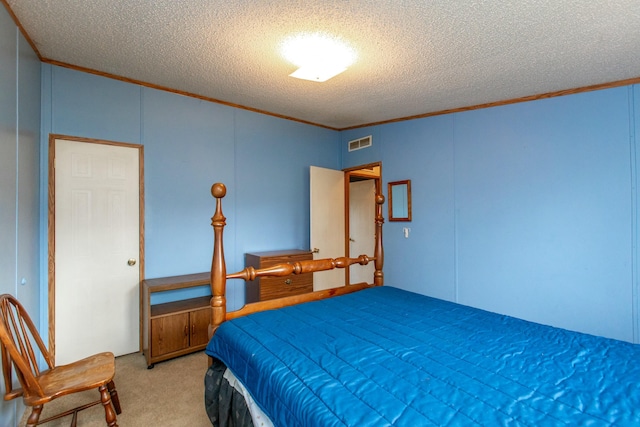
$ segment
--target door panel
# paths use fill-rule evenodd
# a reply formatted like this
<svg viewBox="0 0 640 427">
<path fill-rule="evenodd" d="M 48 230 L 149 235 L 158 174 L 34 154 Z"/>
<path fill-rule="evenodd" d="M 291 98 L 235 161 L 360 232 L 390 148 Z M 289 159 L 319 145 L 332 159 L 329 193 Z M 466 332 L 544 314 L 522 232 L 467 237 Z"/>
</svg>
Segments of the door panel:
<svg viewBox="0 0 640 427">
<path fill-rule="evenodd" d="M 207 344 L 209 340 L 208 329 L 211 318 L 211 308 L 207 307 L 207 308 L 190 312 L 191 334 L 189 346 L 193 347 Z"/>
<path fill-rule="evenodd" d="M 350 252 L 349 256 L 354 258 L 363 254 L 370 256 L 374 256 L 375 246 L 375 179 L 369 179 L 350 183 L 349 198 L 349 216 Z M 367 266 L 355 265 L 350 266 L 350 283 L 352 284 L 365 282 L 372 283 L 375 269 L 374 263 L 370 262 Z"/>
<path fill-rule="evenodd" d="M 139 307 L 140 205 L 139 148 L 130 146 L 84 142 L 72 140 L 55 139 L 55 262 L 54 297 L 55 353 L 56 363 L 66 363 L 101 351 L 110 351 L 117 355 L 128 354 L 139 350 Z M 132 265 L 127 264 L 130 259 L 136 262 Z"/>
<path fill-rule="evenodd" d="M 344 172 L 336 170 L 310 166 L 310 243 L 312 251 L 318 248 L 318 252 L 314 253 L 314 259 L 344 257 L 345 247 L 345 209 Z M 314 291 L 344 286 L 345 282 L 345 273 L 343 269 L 335 269 L 333 270 L 313 273 Z"/>
<path fill-rule="evenodd" d="M 189 346 L 189 313 L 181 313 L 157 318 L 151 320 L 151 334 L 153 341 L 151 345 L 152 351 L 151 357 L 157 357 L 169 353 L 185 349 Z"/>
</svg>

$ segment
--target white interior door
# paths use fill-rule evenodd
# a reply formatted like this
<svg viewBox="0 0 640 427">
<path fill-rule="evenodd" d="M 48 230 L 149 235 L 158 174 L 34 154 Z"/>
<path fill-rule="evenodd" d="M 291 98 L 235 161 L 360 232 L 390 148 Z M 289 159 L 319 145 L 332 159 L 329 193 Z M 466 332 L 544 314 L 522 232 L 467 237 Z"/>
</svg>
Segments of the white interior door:
<svg viewBox="0 0 640 427">
<path fill-rule="evenodd" d="M 374 256 L 375 246 L 375 179 L 368 179 L 349 183 L 349 209 L 350 257 L 356 257 L 363 254 L 370 256 Z M 367 266 L 354 265 L 350 266 L 350 283 L 354 284 L 363 282 L 372 283 L 375 269 L 374 263 L 370 262 Z"/>
<path fill-rule="evenodd" d="M 314 254 L 314 259 L 331 258 L 341 257 L 345 255 L 345 205 L 344 182 L 344 172 L 336 170 L 310 166 L 310 245 L 313 250 L 317 250 Z M 338 287 L 345 285 L 345 269 L 335 269 L 333 270 L 314 273 L 314 291 Z"/>
<path fill-rule="evenodd" d="M 55 144 L 55 335 L 55 358 L 57 364 L 63 364 L 101 351 L 112 351 L 116 356 L 139 351 L 139 295 L 140 215 L 139 148 L 130 146 L 93 143 L 56 139 Z"/>
</svg>

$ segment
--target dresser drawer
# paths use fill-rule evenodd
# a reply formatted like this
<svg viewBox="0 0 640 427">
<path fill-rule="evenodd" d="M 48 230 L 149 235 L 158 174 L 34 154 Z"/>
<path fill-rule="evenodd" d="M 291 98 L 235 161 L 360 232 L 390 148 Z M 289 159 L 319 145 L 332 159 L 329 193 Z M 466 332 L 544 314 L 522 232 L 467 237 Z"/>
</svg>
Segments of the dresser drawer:
<svg viewBox="0 0 640 427">
<path fill-rule="evenodd" d="M 295 295 L 311 292 L 313 291 L 313 272 L 300 275 L 293 275 L 285 277 L 264 277 L 251 281 L 246 281 L 245 294 L 245 301 L 248 303 Z M 245 266 L 251 266 L 256 269 L 268 267 L 278 264 L 294 263 L 299 261 L 312 260 L 313 256 L 311 252 L 304 250 L 285 250 L 281 251 L 276 251 L 252 253 L 245 254 Z"/>
<path fill-rule="evenodd" d="M 289 296 L 305 293 L 313 292 L 313 273 L 306 273 L 306 274 L 283 277 L 260 278 L 260 300 L 265 300 Z"/>
</svg>

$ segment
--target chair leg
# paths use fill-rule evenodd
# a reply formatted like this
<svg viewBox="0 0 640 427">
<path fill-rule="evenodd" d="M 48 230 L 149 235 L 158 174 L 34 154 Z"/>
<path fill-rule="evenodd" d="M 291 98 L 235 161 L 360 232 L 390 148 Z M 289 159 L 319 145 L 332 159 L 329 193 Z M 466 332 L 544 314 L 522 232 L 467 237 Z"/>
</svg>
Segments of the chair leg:
<svg viewBox="0 0 640 427">
<path fill-rule="evenodd" d="M 107 387 L 111 396 L 111 400 L 115 409 L 116 414 L 121 414 L 121 406 L 119 400 L 117 391 L 113 380 L 108 383 L 107 382 Z"/>
<path fill-rule="evenodd" d="M 112 406 L 111 401 L 110 394 L 106 385 L 101 385 L 99 389 L 101 397 L 101 401 L 105 411 L 105 416 L 108 427 L 118 427 L 116 420 L 116 415 Z"/>
<path fill-rule="evenodd" d="M 38 425 L 39 418 L 43 408 L 43 405 L 36 405 L 38 406 L 33 406 L 32 409 L 30 416 L 28 418 L 26 426 L 29 427 L 34 427 Z"/>
</svg>

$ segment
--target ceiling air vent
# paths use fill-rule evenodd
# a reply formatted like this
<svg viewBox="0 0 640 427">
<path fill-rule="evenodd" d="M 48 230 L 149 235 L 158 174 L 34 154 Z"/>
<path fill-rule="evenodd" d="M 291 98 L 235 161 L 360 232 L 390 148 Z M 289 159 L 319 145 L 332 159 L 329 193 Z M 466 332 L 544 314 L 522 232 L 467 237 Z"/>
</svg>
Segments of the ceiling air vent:
<svg viewBox="0 0 640 427">
<path fill-rule="evenodd" d="M 372 145 L 372 136 L 370 135 L 368 136 L 354 140 L 348 142 L 348 151 L 352 151 L 364 148 L 369 147 Z"/>
</svg>

